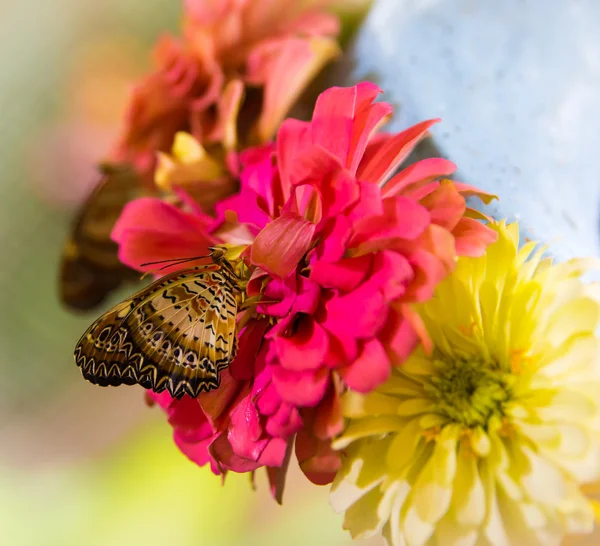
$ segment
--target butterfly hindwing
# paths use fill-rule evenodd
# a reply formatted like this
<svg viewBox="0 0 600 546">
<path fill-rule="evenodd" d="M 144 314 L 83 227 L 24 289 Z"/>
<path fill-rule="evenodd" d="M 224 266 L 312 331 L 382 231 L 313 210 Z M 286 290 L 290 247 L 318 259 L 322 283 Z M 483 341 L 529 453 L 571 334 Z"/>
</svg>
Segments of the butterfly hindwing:
<svg viewBox="0 0 600 546">
<path fill-rule="evenodd" d="M 102 167 L 102 176 L 96 188 L 83 205 L 75 222 L 63 250 L 59 280 L 59 289 L 61 301 L 68 307 L 85 310 L 90 309 L 101 303 L 108 294 L 125 282 L 139 280 L 139 274 L 119 262 L 117 245 L 110 237 L 113 228 L 125 205 L 134 198 L 142 194 L 142 185 L 133 168 L 115 165 Z"/>
<path fill-rule="evenodd" d="M 172 397 L 179 398 L 186 394 L 195 397 L 202 392 L 218 388 L 220 371 L 229 365 L 237 350 L 236 322 L 237 306 L 234 281 L 221 270 L 209 266 L 172 274 L 160 279 L 109 311 L 94 323 L 83 336 L 75 350 L 75 359 L 85 378 L 99 385 L 139 384 L 158 393 L 167 390 Z"/>
</svg>

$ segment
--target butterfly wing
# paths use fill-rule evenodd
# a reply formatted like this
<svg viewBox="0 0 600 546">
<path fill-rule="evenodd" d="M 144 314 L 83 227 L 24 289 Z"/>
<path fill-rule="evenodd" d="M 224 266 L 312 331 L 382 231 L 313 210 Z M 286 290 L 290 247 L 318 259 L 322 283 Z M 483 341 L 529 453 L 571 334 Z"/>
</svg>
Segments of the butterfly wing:
<svg viewBox="0 0 600 546">
<path fill-rule="evenodd" d="M 82 310 L 91 309 L 99 304 L 114 290 L 124 282 L 139 279 L 139 274 L 121 263 L 118 259 L 118 246 L 110 238 L 111 232 L 125 205 L 130 201 L 142 193 L 142 185 L 133 169 L 126 166 L 115 165 L 102 167 L 103 174 L 97 187 L 83 205 L 73 227 L 69 238 L 64 247 L 60 270 L 59 287 L 61 301 L 69 307 Z"/>
<path fill-rule="evenodd" d="M 218 388 L 220 379 L 220 371 L 229 365 L 237 350 L 236 322 L 237 302 L 234 293 L 237 288 L 228 275 L 210 266 L 205 268 L 183 271 L 162 278 L 113 308 L 94 323 L 82 337 L 75 350 L 75 360 L 87 380 L 99 385 L 139 384 L 158 393 L 166 390 L 176 399 L 186 394 L 196 398 L 201 392 Z"/>
</svg>

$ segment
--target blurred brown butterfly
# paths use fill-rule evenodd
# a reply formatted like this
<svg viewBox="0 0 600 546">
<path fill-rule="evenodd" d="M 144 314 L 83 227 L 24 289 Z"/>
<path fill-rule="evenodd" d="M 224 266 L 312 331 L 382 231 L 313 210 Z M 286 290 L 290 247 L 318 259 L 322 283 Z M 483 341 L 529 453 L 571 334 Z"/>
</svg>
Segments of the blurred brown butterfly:
<svg viewBox="0 0 600 546">
<path fill-rule="evenodd" d="M 222 249 L 212 248 L 213 264 L 180 271 L 164 276 L 114 307 L 92 324 L 79 341 L 74 352 L 75 361 L 88 381 L 101 386 L 111 386 L 139 384 L 158 393 L 166 390 L 173 398 L 181 398 L 185 393 L 195 398 L 202 392 L 218 388 L 220 381 L 220 371 L 227 367 L 235 356 L 237 348 L 236 319 L 240 291 L 237 276 L 231 264 L 226 260 Z"/>
<path fill-rule="evenodd" d="M 126 165 L 105 165 L 100 167 L 102 177 L 99 183 L 82 207 L 75 221 L 69 238 L 64 247 L 60 269 L 59 290 L 61 301 L 70 308 L 81 310 L 91 309 L 101 303 L 109 294 L 123 283 L 139 279 L 139 274 L 121 263 L 117 257 L 118 248 L 116 243 L 111 240 L 110 234 L 124 206 L 133 199 L 147 192 L 134 169 Z"/>
</svg>

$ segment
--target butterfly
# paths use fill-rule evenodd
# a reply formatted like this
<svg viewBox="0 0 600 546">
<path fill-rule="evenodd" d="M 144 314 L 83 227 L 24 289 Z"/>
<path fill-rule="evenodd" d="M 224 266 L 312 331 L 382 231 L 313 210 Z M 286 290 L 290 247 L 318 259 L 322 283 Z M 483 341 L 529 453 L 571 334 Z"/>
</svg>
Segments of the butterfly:
<svg viewBox="0 0 600 546">
<path fill-rule="evenodd" d="M 69 238 L 64 246 L 59 275 L 59 292 L 61 301 L 71 309 L 86 310 L 96 307 L 114 290 L 124 283 L 139 280 L 139 274 L 121 263 L 118 258 L 118 245 L 110 239 L 111 232 L 124 207 L 128 202 L 144 193 L 143 184 L 133 168 L 126 165 L 100 165 L 101 178 L 96 188 L 83 205 L 75 221 Z"/>
<path fill-rule="evenodd" d="M 219 388 L 220 372 L 227 367 L 236 355 L 237 347 L 236 320 L 240 290 L 237 275 L 231 263 L 225 259 L 223 248 L 211 248 L 212 264 L 179 271 L 164 276 L 112 308 L 92 324 L 77 344 L 74 354 L 76 364 L 81 370 L 85 379 L 100 386 L 113 386 L 138 384 L 157 393 L 167 391 L 174 398 L 180 398 L 186 394 L 196 398 L 200 393 Z"/>
</svg>

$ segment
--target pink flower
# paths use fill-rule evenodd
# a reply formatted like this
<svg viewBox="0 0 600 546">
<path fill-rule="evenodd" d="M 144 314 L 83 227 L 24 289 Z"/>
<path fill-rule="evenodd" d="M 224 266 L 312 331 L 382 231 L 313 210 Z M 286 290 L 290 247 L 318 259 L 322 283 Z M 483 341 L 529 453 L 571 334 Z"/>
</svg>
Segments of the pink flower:
<svg viewBox="0 0 600 546">
<path fill-rule="evenodd" d="M 426 121 L 397 134 L 377 133 L 377 128 L 391 115 L 390 104 L 374 102 L 380 91 L 377 85 L 362 83 L 351 88 L 331 88 L 319 97 L 311 122 L 284 121 L 275 143 L 243 152 L 240 193 L 218 203 L 213 220 L 196 210 L 185 212 L 155 200 L 133 203 L 126 209 L 114 233 L 124 263 L 135 267 L 141 262 L 163 258 L 174 247 L 172 258 L 195 254 L 216 241 L 246 245 L 242 255 L 248 267 L 247 297 L 259 297 L 264 302 L 243 312 L 245 328 L 239 334 L 241 350 L 230 368 L 231 377 L 243 384 L 223 423 L 229 446 L 217 458 L 215 449 L 205 447 L 206 437 L 200 433 L 197 447 L 204 453 L 195 461 L 210 461 L 205 449 L 225 468 L 241 471 L 243 465 L 230 466 L 226 455 L 238 457 L 252 465 L 283 466 L 288 441 L 296 434 L 296 454 L 307 477 L 320 484 L 330 481 L 339 465 L 338 456 L 329 448 L 330 439 L 342 429 L 339 395 L 346 388 L 367 393 L 387 380 L 393 367 L 401 365 L 420 341 L 428 342 L 411 304 L 429 299 L 436 285 L 453 269 L 457 255 L 480 255 L 496 235 L 477 219 L 485 217 L 466 207 L 465 196 L 476 195 L 488 202 L 492 197 L 469 186 L 446 179 L 456 167 L 444 159 L 427 159 L 392 175 L 437 120 Z M 205 426 L 202 416 L 194 419 L 198 430 Z M 201 398 L 197 402 L 206 415 L 206 406 Z M 171 410 L 185 403 L 173 401 Z"/>
<path fill-rule="evenodd" d="M 205 0 L 187 0 L 184 9 L 182 38 L 165 36 L 157 43 L 154 54 L 156 69 L 134 89 L 122 132 L 113 156 L 114 160 L 133 162 L 141 173 L 151 174 L 155 164 L 157 151 L 169 151 L 176 133 L 182 131 L 190 133 L 216 158 L 221 160 L 249 141 L 264 141 L 270 138 L 291 106 L 308 83 L 338 52 L 335 37 L 339 31 L 339 23 L 336 17 L 321 10 L 311 9 L 309 4 L 286 0 L 265 3 L 261 0 L 220 0 L 216 2 Z"/>
</svg>

